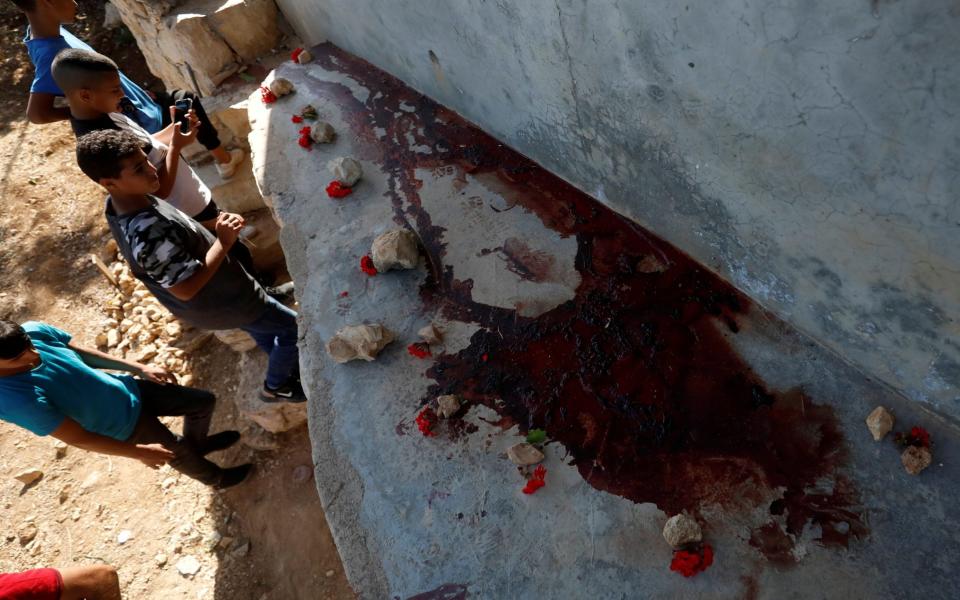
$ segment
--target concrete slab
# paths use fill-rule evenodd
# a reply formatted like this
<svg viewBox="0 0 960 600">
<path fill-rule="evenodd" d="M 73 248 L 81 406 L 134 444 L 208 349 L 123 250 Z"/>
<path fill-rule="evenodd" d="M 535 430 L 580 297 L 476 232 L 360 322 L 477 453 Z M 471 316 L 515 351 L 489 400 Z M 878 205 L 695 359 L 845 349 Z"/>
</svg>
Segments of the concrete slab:
<svg viewBox="0 0 960 600">
<path fill-rule="evenodd" d="M 312 49 L 318 60 L 306 66 L 284 63 L 275 73 L 295 83 L 297 92 L 269 106 L 250 96 L 251 146 L 257 184 L 284 227 L 281 238 L 302 309 L 301 372 L 310 397 L 309 416 L 318 489 L 351 584 L 362 598 L 612 598 L 957 597 L 960 557 L 956 425 L 926 411 L 870 380 L 768 314 L 677 250 L 612 212 L 398 81 L 328 44 Z M 667 517 L 685 509 L 698 517 L 717 560 L 706 572 L 688 580 L 669 570 L 672 552 L 659 533 Z M 862 421 L 880 403 L 897 415 L 897 431 L 921 424 L 934 438 L 934 466 L 916 478 L 904 473 L 892 437 L 875 444 Z M 426 258 L 421 269 L 368 277 L 357 267 L 375 236 L 400 224 L 418 232 Z M 365 322 L 381 322 L 399 336 L 374 363 L 336 365 L 323 353 L 324 342 L 341 326 Z M 546 486 L 533 495 L 520 493 L 525 481 L 504 455 L 532 427 L 547 429 Z M 421 436 L 413 422 L 420 408 L 442 393 L 458 393 L 470 402 L 465 415 L 437 425 L 434 437 Z M 365 175 L 350 197 L 334 201 L 325 195 L 327 160 L 346 155 L 362 161 Z M 291 117 L 309 103 L 339 131 L 335 144 L 302 149 Z M 425 362 L 403 351 L 430 319 L 443 325 L 446 345 Z"/>
</svg>

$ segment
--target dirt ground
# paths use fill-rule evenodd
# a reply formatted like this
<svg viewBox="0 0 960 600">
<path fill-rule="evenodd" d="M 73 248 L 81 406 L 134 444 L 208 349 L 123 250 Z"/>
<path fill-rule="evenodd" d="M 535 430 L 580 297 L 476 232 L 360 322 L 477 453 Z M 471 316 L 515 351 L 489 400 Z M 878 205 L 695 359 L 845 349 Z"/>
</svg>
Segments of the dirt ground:
<svg viewBox="0 0 960 600">
<path fill-rule="evenodd" d="M 195 386 L 213 390 L 220 399 L 212 430 L 241 429 L 245 440 L 212 459 L 224 465 L 255 462 L 257 469 L 250 481 L 220 494 L 165 467 L 155 472 L 135 461 L 98 455 L 71 448 L 58 452 L 51 438 L 42 438 L 0 421 L 0 573 L 39 567 L 106 563 L 117 567 L 126 599 L 204 598 L 226 600 L 278 600 L 352 598 L 314 486 L 309 441 L 305 427 L 277 435 L 269 434 L 239 415 L 229 398 L 236 392 L 241 369 L 262 369 L 263 356 L 241 357 L 214 339 L 191 353 Z M 92 346 L 106 316 L 105 305 L 114 290 L 88 260 L 110 237 L 102 216 L 103 193 L 76 168 L 73 158 L 73 137 L 67 124 L 30 126 L 22 115 L 33 71 L 22 45 L 23 20 L 7 3 L 0 4 L 0 41 L 2 45 L 0 119 L 0 317 L 46 321 L 72 333 L 80 343 Z M 83 19 L 73 31 L 116 59 L 134 80 L 154 84 L 126 30 L 102 30 L 102 2 L 80 2 Z M 43 478 L 25 488 L 14 476 L 26 469 L 41 469 Z M 181 575 L 177 567 L 196 559 L 200 569 L 193 577 Z"/>
</svg>

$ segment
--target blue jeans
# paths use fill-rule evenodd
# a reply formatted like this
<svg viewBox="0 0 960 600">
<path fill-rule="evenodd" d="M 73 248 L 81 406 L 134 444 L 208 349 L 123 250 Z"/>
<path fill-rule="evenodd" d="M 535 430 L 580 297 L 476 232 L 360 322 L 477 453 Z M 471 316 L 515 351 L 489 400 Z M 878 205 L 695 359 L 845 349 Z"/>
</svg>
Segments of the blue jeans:
<svg viewBox="0 0 960 600">
<path fill-rule="evenodd" d="M 269 360 L 265 383 L 272 390 L 284 385 L 299 366 L 299 356 L 297 346 L 298 330 L 296 319 L 298 314 L 270 297 L 266 297 L 269 307 L 257 320 L 240 328 L 253 338 L 259 347 L 268 354 Z"/>
</svg>

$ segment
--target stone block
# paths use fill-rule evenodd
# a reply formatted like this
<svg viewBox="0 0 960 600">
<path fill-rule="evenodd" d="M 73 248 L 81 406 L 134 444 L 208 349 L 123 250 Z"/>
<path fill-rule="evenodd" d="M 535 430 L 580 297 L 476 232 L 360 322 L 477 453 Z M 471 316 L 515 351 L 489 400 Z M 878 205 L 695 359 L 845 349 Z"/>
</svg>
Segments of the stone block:
<svg viewBox="0 0 960 600">
<path fill-rule="evenodd" d="M 229 0 L 209 15 L 210 24 L 240 58 L 245 61 L 253 60 L 266 53 L 270 52 L 279 40 L 278 13 L 274 0 Z"/>
<path fill-rule="evenodd" d="M 250 351 L 256 348 L 256 342 L 244 331 L 237 329 L 231 330 L 219 330 L 214 332 L 215 337 L 235 351 L 240 352 L 245 352 Z"/>
</svg>

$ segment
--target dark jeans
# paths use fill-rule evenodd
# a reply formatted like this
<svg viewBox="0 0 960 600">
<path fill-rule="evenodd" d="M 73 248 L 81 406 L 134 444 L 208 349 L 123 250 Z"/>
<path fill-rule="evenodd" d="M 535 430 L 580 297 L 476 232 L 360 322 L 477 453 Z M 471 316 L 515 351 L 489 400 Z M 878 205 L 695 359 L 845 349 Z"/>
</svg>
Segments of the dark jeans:
<svg viewBox="0 0 960 600">
<path fill-rule="evenodd" d="M 136 381 L 140 391 L 141 413 L 132 435 L 125 441 L 137 444 L 159 444 L 175 454 L 175 458 L 169 463 L 175 470 L 209 485 L 219 484 L 222 471 L 220 467 L 204 458 L 199 450 L 207 436 L 215 404 L 215 396 L 207 391 L 170 384 L 166 385 L 138 379 Z M 184 416 L 183 436 L 176 436 L 159 420 L 159 416 Z"/>
<path fill-rule="evenodd" d="M 299 358 L 297 345 L 298 331 L 295 312 L 270 297 L 266 297 L 270 307 L 254 322 L 242 327 L 256 342 L 258 346 L 270 356 L 265 383 L 269 387 L 275 389 L 283 385 L 298 368 Z"/>
<path fill-rule="evenodd" d="M 217 149 L 221 144 L 217 131 L 210 122 L 199 98 L 192 92 L 181 90 L 163 91 L 156 93 L 156 101 L 161 107 L 161 112 L 164 128 L 172 122 L 169 112 L 169 106 L 174 105 L 176 101 L 187 98 L 191 99 L 193 108 L 200 122 L 197 141 L 209 150 Z"/>
</svg>

